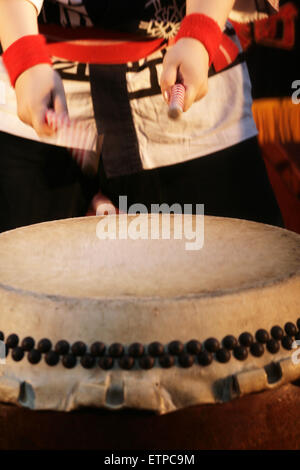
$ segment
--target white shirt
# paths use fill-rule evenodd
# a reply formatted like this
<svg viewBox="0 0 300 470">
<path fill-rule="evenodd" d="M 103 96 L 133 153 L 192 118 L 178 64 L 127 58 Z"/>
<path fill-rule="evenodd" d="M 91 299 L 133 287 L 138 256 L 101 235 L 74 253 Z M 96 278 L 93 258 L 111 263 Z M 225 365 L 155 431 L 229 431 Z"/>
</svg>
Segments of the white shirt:
<svg viewBox="0 0 300 470">
<path fill-rule="evenodd" d="M 148 169 L 178 163 L 207 155 L 231 146 L 256 135 L 257 133 L 251 111 L 252 100 L 251 95 L 251 86 L 246 64 L 242 63 L 214 76 L 210 77 L 208 94 L 200 101 L 193 104 L 189 111 L 183 114 L 182 119 L 177 122 L 170 121 L 167 116 L 167 110 L 161 95 L 149 96 L 142 99 L 134 99 L 130 101 L 132 117 L 137 137 L 142 167 Z M 0 56 L 0 130 L 22 137 L 52 144 L 66 146 L 63 138 L 52 137 L 40 138 L 31 127 L 21 122 L 17 116 L 17 110 L 15 93 L 10 84 Z M 86 65 L 85 80 L 74 80 L 66 78 L 63 80 L 70 117 L 79 119 L 94 127 L 95 137 L 97 133 L 94 117 L 89 80 L 89 67 Z M 148 87 L 149 78 L 147 70 L 143 71 L 126 73 L 127 87 L 129 93 Z M 76 73 L 77 63 L 70 64 L 65 60 L 56 66 L 61 67 L 65 63 L 72 66 L 68 69 L 68 74 Z M 33 4 L 39 14 L 43 5 L 43 0 L 26 0 Z M 79 0 L 58 0 L 59 4 L 72 5 L 76 9 Z M 256 9 L 254 0 L 247 0 L 247 12 L 252 14 Z M 241 5 L 245 7 L 245 0 L 237 0 L 232 13 L 240 11 Z M 157 73 L 159 77 L 162 70 L 162 65 L 157 65 Z M 147 59 L 155 59 L 155 54 Z"/>
</svg>

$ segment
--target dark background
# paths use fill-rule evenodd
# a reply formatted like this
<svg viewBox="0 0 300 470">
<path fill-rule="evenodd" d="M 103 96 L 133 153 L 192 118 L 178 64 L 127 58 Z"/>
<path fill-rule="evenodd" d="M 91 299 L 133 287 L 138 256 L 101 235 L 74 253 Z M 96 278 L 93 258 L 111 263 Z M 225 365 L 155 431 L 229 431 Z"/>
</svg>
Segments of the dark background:
<svg viewBox="0 0 300 470">
<path fill-rule="evenodd" d="M 253 98 L 291 96 L 294 91 L 291 87 L 293 80 L 300 80 L 300 61 L 299 57 L 300 41 L 300 0 L 292 1 L 284 0 L 280 2 L 281 6 L 287 3 L 294 3 L 299 10 L 298 17 L 296 21 L 296 42 L 293 50 L 288 50 L 273 48 L 256 44 L 252 44 L 246 53 L 246 58 L 251 79 L 253 94 Z"/>
</svg>

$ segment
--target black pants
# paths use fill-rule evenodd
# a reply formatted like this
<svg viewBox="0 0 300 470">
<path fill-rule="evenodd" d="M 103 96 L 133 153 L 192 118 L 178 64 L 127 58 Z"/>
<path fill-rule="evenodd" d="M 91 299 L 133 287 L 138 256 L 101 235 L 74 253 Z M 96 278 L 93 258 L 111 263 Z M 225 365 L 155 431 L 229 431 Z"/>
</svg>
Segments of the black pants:
<svg viewBox="0 0 300 470">
<path fill-rule="evenodd" d="M 126 195 L 128 199 L 128 206 L 137 203 L 145 204 L 149 212 L 152 204 L 159 204 L 166 203 L 170 205 L 178 202 L 183 208 L 183 204 L 192 204 L 195 213 L 196 204 L 204 204 L 204 214 L 210 215 L 246 219 L 268 224 L 283 226 L 281 214 L 271 186 L 268 179 L 265 167 L 256 138 L 252 138 L 234 146 L 213 154 L 183 163 L 151 170 L 146 170 L 137 174 L 110 179 L 106 178 L 102 160 L 100 164 L 100 183 L 102 191 L 118 206 L 119 195 Z"/>
<path fill-rule="evenodd" d="M 0 131 L 0 231 L 9 230 L 21 226 L 58 219 L 85 215 L 90 201 L 97 188 L 97 182 L 83 175 L 81 171 L 73 160 L 67 149 L 17 137 Z"/>
</svg>

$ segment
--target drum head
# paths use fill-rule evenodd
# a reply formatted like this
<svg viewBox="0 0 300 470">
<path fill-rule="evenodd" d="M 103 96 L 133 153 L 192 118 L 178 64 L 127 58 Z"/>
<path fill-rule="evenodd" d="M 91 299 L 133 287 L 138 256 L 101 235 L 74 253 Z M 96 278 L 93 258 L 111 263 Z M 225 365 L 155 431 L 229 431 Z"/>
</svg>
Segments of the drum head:
<svg viewBox="0 0 300 470">
<path fill-rule="evenodd" d="M 168 221 L 163 215 L 127 215 L 63 220 L 17 229 L 0 235 L 0 294 L 1 326 L 7 351 L 6 363 L 0 366 L 0 400 L 37 409 L 71 410 L 83 406 L 105 407 L 110 409 L 133 408 L 153 410 L 161 414 L 192 405 L 227 401 L 245 394 L 278 386 L 300 377 L 300 365 L 296 354 L 300 307 L 300 236 L 286 230 L 242 220 L 211 217 L 191 216 L 185 223 L 179 215 Z"/>
</svg>

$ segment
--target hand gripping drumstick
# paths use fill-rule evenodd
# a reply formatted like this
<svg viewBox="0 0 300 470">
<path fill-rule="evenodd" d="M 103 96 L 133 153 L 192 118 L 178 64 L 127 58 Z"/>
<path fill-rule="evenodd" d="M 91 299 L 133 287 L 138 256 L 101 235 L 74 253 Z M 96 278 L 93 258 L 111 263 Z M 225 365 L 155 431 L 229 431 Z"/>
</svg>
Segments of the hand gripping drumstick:
<svg viewBox="0 0 300 470">
<path fill-rule="evenodd" d="M 177 120 L 181 115 L 183 111 L 184 102 L 185 94 L 185 86 L 181 83 L 176 83 L 172 88 L 170 101 L 168 113 L 169 118 Z"/>
</svg>

